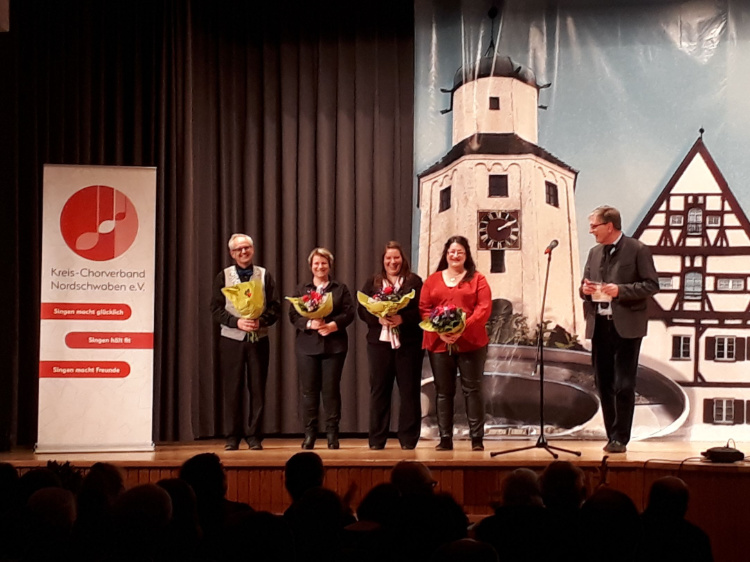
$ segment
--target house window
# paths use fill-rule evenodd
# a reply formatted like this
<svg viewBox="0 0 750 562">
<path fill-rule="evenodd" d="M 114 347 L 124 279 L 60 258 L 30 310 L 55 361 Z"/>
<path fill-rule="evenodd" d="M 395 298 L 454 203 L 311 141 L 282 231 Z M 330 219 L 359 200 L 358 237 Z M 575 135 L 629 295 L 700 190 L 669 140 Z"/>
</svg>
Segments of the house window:
<svg viewBox="0 0 750 562">
<path fill-rule="evenodd" d="M 734 423 L 735 412 L 733 399 L 723 398 L 714 399 L 713 408 L 713 423 L 718 424 L 725 424 L 730 425 Z"/>
<path fill-rule="evenodd" d="M 703 423 L 711 424 L 736 425 L 745 423 L 745 409 L 746 405 L 744 400 L 739 400 L 731 398 L 707 398 L 703 400 Z"/>
<path fill-rule="evenodd" d="M 659 287 L 661 290 L 668 289 L 672 289 L 673 287 L 673 280 L 671 276 L 669 277 L 660 277 L 658 278 L 659 282 Z"/>
<path fill-rule="evenodd" d="M 508 197 L 508 176 L 504 174 L 489 175 L 489 197 Z"/>
<path fill-rule="evenodd" d="M 546 203 L 555 207 L 559 207 L 558 194 L 558 189 L 556 184 L 549 182 L 545 182 L 546 196 Z"/>
<path fill-rule="evenodd" d="M 703 217 L 702 209 L 698 208 L 691 208 L 688 213 L 687 235 L 702 235 L 702 215 Z"/>
<path fill-rule="evenodd" d="M 734 336 L 717 336 L 715 342 L 715 352 L 714 356 L 716 361 L 735 361 L 735 356 L 736 340 Z"/>
<path fill-rule="evenodd" d="M 499 97 L 494 96 L 490 96 L 489 99 L 489 109 L 492 110 L 499 110 L 500 108 L 500 102 Z"/>
<path fill-rule="evenodd" d="M 684 217 L 681 215 L 671 215 L 669 219 L 669 225 L 679 227 L 683 226 L 684 222 Z"/>
<path fill-rule="evenodd" d="M 687 300 L 700 300 L 702 296 L 702 281 L 703 277 L 701 273 L 695 272 L 689 272 L 685 274 L 684 291 L 684 298 Z"/>
<path fill-rule="evenodd" d="M 721 217 L 718 215 L 710 215 L 708 216 L 707 217 L 707 221 L 706 221 L 708 226 L 720 226 L 721 222 Z"/>
<path fill-rule="evenodd" d="M 740 279 L 736 278 L 732 279 L 726 278 L 719 278 L 717 281 L 717 290 L 722 291 L 744 291 L 744 279 Z"/>
<path fill-rule="evenodd" d="M 506 271 L 505 264 L 505 250 L 491 250 L 491 264 L 490 273 L 503 273 Z"/>
<path fill-rule="evenodd" d="M 672 341 L 672 360 L 689 360 L 691 357 L 691 337 L 679 335 L 677 336 L 673 336 Z"/>
<path fill-rule="evenodd" d="M 451 186 L 448 186 L 440 190 L 439 197 L 439 212 L 443 212 L 451 207 Z"/>
</svg>

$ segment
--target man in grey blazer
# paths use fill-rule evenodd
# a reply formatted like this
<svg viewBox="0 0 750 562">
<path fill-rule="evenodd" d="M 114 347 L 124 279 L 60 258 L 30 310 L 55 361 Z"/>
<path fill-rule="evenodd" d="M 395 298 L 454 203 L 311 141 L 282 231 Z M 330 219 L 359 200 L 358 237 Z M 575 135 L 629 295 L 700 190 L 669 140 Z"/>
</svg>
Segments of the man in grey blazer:
<svg viewBox="0 0 750 562">
<path fill-rule="evenodd" d="M 634 411 L 636 379 L 641 342 L 647 331 L 648 317 L 648 298 L 659 291 L 658 277 L 650 250 L 638 240 L 625 236 L 622 232 L 620 212 L 611 206 L 599 206 L 589 216 L 589 229 L 598 244 L 590 250 L 584 270 L 580 293 L 584 301 L 584 312 L 586 319 L 586 338 L 592 340 L 592 362 L 608 439 L 604 450 L 611 453 L 624 453 L 630 437 Z"/>
</svg>

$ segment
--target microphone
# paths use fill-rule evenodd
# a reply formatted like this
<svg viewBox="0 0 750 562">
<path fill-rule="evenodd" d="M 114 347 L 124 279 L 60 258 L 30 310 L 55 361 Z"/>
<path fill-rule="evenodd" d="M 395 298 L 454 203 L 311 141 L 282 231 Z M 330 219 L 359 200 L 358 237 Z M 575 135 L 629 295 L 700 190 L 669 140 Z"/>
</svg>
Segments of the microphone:
<svg viewBox="0 0 750 562">
<path fill-rule="evenodd" d="M 544 254 L 551 254 L 552 250 L 558 246 L 560 242 L 556 239 L 555 239 L 550 242 L 550 243 L 546 249 L 545 248 Z"/>
</svg>

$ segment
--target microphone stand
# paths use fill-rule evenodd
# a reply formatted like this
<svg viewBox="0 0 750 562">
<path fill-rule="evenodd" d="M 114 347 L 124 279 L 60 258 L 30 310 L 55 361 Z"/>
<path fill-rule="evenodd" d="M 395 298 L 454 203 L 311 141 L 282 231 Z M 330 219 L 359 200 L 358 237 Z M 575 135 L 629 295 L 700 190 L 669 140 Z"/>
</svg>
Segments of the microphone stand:
<svg viewBox="0 0 750 562">
<path fill-rule="evenodd" d="M 556 460 L 559 456 L 554 450 L 571 454 L 581 457 L 581 452 L 566 449 L 549 445 L 544 432 L 545 426 L 544 413 L 544 313 L 546 302 L 547 291 L 552 251 L 557 245 L 555 239 L 546 252 L 548 256 L 547 262 L 540 321 L 538 331 L 536 362 L 534 370 L 538 367 L 539 375 L 539 411 L 540 422 L 539 431 L 539 437 L 536 444 L 528 446 L 502 451 L 491 452 L 490 457 L 538 448 L 546 450 Z"/>
</svg>

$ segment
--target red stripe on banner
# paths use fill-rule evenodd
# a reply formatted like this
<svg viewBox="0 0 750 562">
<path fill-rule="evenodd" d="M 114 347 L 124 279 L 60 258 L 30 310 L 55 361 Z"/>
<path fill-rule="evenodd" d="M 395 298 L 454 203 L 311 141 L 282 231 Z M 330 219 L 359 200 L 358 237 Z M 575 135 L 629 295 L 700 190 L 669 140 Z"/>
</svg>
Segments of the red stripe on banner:
<svg viewBox="0 0 750 562">
<path fill-rule="evenodd" d="M 71 332 L 65 335 L 65 342 L 67 347 L 77 349 L 153 349 L 153 333 L 149 332 Z"/>
<path fill-rule="evenodd" d="M 40 318 L 44 320 L 55 319 L 78 320 L 125 320 L 130 318 L 132 311 L 130 306 L 126 304 L 88 303 L 55 303 L 43 302 L 41 305 L 41 311 Z"/>
<path fill-rule="evenodd" d="M 124 378 L 128 376 L 130 372 L 130 364 L 120 361 L 40 361 L 39 366 L 39 374 L 40 378 Z"/>
</svg>

